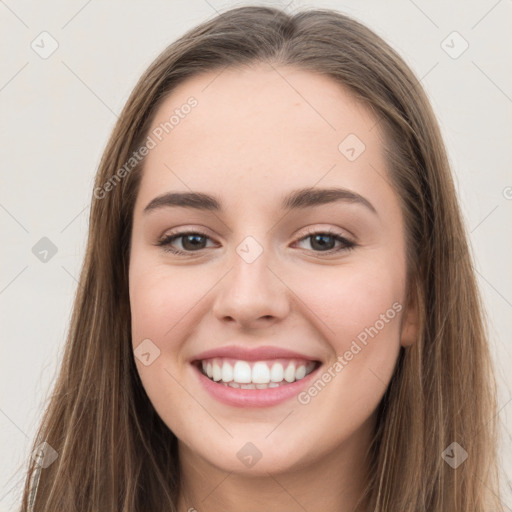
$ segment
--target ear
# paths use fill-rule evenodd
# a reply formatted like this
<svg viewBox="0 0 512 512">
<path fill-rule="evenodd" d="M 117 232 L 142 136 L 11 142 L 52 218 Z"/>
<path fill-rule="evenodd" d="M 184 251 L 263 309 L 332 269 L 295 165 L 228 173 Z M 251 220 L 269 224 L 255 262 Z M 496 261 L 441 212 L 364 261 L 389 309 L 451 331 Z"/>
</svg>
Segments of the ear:
<svg viewBox="0 0 512 512">
<path fill-rule="evenodd" d="M 401 335 L 401 346 L 408 347 L 415 343 L 418 337 L 419 331 L 419 321 L 420 317 L 418 293 L 418 288 L 415 280 L 412 284 L 410 292 L 408 295 L 408 300 L 402 320 Z"/>
</svg>

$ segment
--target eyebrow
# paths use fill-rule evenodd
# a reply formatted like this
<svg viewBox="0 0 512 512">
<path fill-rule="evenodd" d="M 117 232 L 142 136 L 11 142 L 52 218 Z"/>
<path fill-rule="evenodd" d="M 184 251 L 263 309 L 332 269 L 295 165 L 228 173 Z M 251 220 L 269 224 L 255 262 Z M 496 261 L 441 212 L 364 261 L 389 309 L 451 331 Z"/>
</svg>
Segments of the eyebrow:
<svg viewBox="0 0 512 512">
<path fill-rule="evenodd" d="M 342 188 L 328 188 L 322 189 L 309 187 L 293 191 L 282 199 L 282 209 L 287 210 L 293 210 L 317 206 L 341 201 L 351 203 L 362 205 L 378 216 L 377 212 L 373 205 L 364 197 L 350 190 Z M 144 213 L 166 207 L 180 207 L 191 208 L 199 210 L 220 212 L 223 210 L 221 201 L 215 197 L 201 192 L 169 192 L 155 198 L 144 208 Z"/>
</svg>

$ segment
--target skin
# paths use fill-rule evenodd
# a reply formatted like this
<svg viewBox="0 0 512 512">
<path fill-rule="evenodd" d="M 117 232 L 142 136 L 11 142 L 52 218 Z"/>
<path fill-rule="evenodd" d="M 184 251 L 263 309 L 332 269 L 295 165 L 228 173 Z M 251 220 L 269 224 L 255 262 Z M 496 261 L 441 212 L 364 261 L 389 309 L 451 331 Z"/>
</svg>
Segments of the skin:
<svg viewBox="0 0 512 512">
<path fill-rule="evenodd" d="M 249 69 L 207 73 L 185 81 L 166 98 L 153 119 L 153 129 L 166 120 L 193 95 L 199 104 L 147 154 L 134 214 L 129 274 L 133 348 L 149 337 L 161 353 L 148 367 L 135 358 L 141 380 L 156 411 L 178 438 L 183 484 L 178 510 L 317 510 L 345 512 L 353 509 L 367 473 L 365 456 L 375 424 L 375 411 L 391 379 L 400 348 L 414 342 L 417 331 L 417 317 L 413 304 L 405 310 L 406 273 L 404 223 L 397 194 L 390 185 L 376 119 L 343 88 L 330 79 L 303 70 L 259 64 Z M 267 408 L 237 408 L 214 400 L 203 388 L 189 362 L 194 355 L 211 348 L 234 344 L 250 347 L 272 345 L 311 355 L 324 362 L 321 374 L 346 352 L 365 327 L 371 326 L 397 301 L 404 308 L 306 405 L 294 398 Z M 364 196 L 376 209 L 377 215 L 360 204 L 341 201 L 287 212 L 280 208 L 281 196 L 302 187 L 344 187 Z M 218 197 L 225 211 L 216 213 L 181 207 L 166 207 L 143 213 L 145 206 L 154 198 L 168 191 L 201 191 Z M 305 229 L 322 233 L 327 229 L 358 243 L 355 248 L 326 256 Z M 182 237 L 173 241 L 173 247 L 190 252 L 185 256 L 173 255 L 155 244 L 176 227 L 184 233 L 198 228 L 208 233 L 197 250 Z M 352 132 L 367 146 L 357 159 L 350 162 L 337 147 Z M 235 251 L 238 245 L 250 234 L 264 251 L 250 264 Z M 255 465 L 246 468 L 236 454 L 249 441 L 263 454 Z M 328 249 L 344 246 L 327 238 Z"/>
</svg>

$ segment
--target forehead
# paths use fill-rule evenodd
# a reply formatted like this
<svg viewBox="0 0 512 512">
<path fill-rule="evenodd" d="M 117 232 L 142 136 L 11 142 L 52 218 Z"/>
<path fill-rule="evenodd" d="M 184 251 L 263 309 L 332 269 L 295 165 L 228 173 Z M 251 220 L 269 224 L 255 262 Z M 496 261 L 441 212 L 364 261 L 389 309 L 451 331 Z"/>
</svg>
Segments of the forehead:
<svg viewBox="0 0 512 512">
<path fill-rule="evenodd" d="M 219 191 L 219 195 L 241 200 L 240 190 L 252 192 L 252 196 L 244 196 L 243 201 L 269 198 L 272 190 L 280 197 L 291 188 L 341 185 L 364 192 L 365 186 L 377 185 L 385 172 L 381 139 L 374 115 L 342 86 L 329 77 L 291 67 L 273 67 L 267 64 L 259 64 L 249 68 L 216 70 L 192 77 L 181 84 L 163 101 L 155 115 L 149 132 L 156 144 L 146 157 L 141 188 L 141 195 L 155 195 L 170 188 Z"/>
</svg>

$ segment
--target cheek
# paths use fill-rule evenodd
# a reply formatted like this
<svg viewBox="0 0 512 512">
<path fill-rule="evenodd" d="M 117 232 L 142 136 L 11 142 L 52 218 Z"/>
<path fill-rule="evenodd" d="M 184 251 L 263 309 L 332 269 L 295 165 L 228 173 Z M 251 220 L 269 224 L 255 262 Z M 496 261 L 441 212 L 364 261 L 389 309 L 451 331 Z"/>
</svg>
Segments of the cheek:
<svg viewBox="0 0 512 512">
<path fill-rule="evenodd" d="M 389 384 L 400 349 L 400 321 L 404 306 L 403 302 L 404 284 L 400 262 L 375 265 L 375 258 L 372 265 L 366 265 L 362 262 L 321 273 L 315 272 L 315 279 L 306 280 L 316 285 L 307 287 L 303 283 L 299 296 L 307 298 L 306 302 L 309 309 L 315 312 L 317 329 L 321 330 L 331 349 L 332 357 L 326 364 L 324 370 L 302 398 L 302 403 L 311 404 L 327 424 L 347 422 L 348 417 L 355 426 L 365 420 L 375 409 Z M 339 404 L 329 408 L 328 404 Z"/>
<path fill-rule="evenodd" d="M 383 337 L 389 338 L 399 336 L 400 311 L 404 308 L 403 301 L 405 291 L 404 270 L 399 261 L 387 264 L 383 259 L 379 266 L 374 260 L 366 262 L 362 260 L 353 264 L 341 265 L 337 268 L 333 267 L 312 270 L 308 278 L 307 273 L 301 272 L 300 279 L 295 279 L 294 289 L 318 320 L 315 322 L 327 339 L 338 352 L 346 350 L 352 339 L 365 332 L 365 328 L 369 328 L 377 323 L 377 330 L 387 333 Z"/>
<path fill-rule="evenodd" d="M 190 407 L 190 398 L 177 383 L 183 380 L 185 368 L 180 362 L 180 352 L 183 341 L 187 339 L 193 326 L 188 320 L 193 316 L 194 307 L 205 293 L 200 286 L 194 286 L 195 279 L 183 272 L 170 272 L 168 268 L 143 259 L 133 258 L 130 267 L 130 297 L 132 340 L 132 345 L 136 352 L 139 345 L 146 343 L 153 359 L 153 354 L 159 354 L 147 365 L 135 357 L 137 369 L 144 388 L 150 401 L 171 430 L 184 431 L 186 429 L 181 420 L 182 415 L 172 415 L 168 404 L 173 404 L 173 408 L 184 410 Z M 144 340 L 150 340 L 155 345 L 149 344 Z"/>
<path fill-rule="evenodd" d="M 168 267 L 153 265 L 148 265 L 144 267 L 136 261 L 130 269 L 130 303 L 132 318 L 132 337 L 135 344 L 144 338 L 154 338 L 159 346 L 173 338 L 172 330 L 179 330 L 182 326 L 182 322 L 204 295 L 207 289 L 205 284 L 208 280 L 190 272 L 184 271 L 170 272 Z"/>
</svg>

